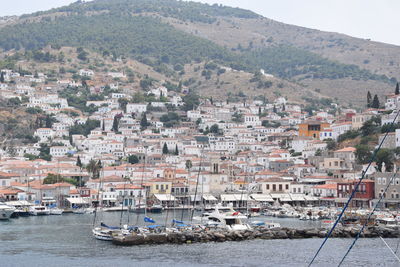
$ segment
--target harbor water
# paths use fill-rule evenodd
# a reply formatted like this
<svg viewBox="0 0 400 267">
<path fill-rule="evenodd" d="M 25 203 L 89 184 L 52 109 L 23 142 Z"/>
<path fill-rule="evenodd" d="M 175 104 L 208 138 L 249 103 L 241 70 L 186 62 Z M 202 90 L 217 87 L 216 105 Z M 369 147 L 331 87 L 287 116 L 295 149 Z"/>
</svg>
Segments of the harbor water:
<svg viewBox="0 0 400 267">
<path fill-rule="evenodd" d="M 179 245 L 148 245 L 129 247 L 123 247 L 115 246 L 110 242 L 95 240 L 91 234 L 92 225 L 94 216 L 90 214 L 65 214 L 60 216 L 23 217 L 6 221 L 0 221 L 0 266 L 170 266 L 306 266 L 322 242 L 322 239 L 272 240 L 254 240 L 238 242 L 210 243 L 203 243 Z M 399 266 L 399 263 L 380 239 L 360 239 L 349 255 L 344 266 Z M 318 257 L 315 266 L 336 266 L 352 241 L 352 239 L 330 239 Z M 283 226 L 303 228 L 319 227 L 320 223 L 316 221 L 300 221 L 296 219 L 258 217 L 254 220 L 265 220 L 278 222 Z M 122 216 L 118 211 L 97 216 L 105 223 L 112 225 L 119 225 Z M 173 215 L 164 213 L 151 215 L 158 225 L 168 223 L 174 218 L 181 219 L 180 211 Z M 138 216 L 131 214 L 129 218 L 129 224 L 144 224 L 143 215 Z M 394 238 L 385 240 L 395 251 L 399 240 Z M 128 222 L 128 217 L 125 213 L 122 217 L 123 224 Z M 187 220 L 187 213 L 182 217 Z"/>
</svg>

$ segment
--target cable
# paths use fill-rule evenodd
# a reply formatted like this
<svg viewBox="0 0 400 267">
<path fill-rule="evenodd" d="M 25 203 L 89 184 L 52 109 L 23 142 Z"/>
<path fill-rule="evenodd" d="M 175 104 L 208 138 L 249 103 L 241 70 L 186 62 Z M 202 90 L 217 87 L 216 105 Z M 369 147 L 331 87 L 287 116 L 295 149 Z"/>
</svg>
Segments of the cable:
<svg viewBox="0 0 400 267">
<path fill-rule="evenodd" d="M 359 186 L 364 179 L 366 174 L 370 167 L 372 163 L 375 159 L 378 152 L 381 148 L 390 131 L 393 127 L 400 113 L 400 109 L 399 108 L 395 117 L 391 123 L 389 128 L 383 138 L 377 149 L 374 152 L 367 166 L 366 171 L 362 172 L 362 176 L 359 180 L 352 192 L 349 198 L 334 224 L 328 233 L 323 242 L 313 257 L 311 261 L 308 266 L 311 266 L 322 249 L 325 244 L 328 240 L 334 230 L 341 219 L 345 211 L 348 207 L 350 203 L 358 189 Z"/>
<path fill-rule="evenodd" d="M 361 235 L 361 234 L 371 218 L 373 214 L 379 206 L 380 202 L 383 200 L 384 196 L 388 189 L 389 189 L 390 185 L 396 176 L 398 172 L 398 170 L 396 170 L 396 171 L 388 182 L 388 183 L 384 191 L 381 195 L 378 201 L 371 212 L 370 213 L 367 219 L 364 223 L 362 227 L 357 234 L 353 242 L 350 246 L 345 254 L 341 260 L 338 266 L 341 266 L 347 256 L 350 252 L 353 247 Z"/>
</svg>

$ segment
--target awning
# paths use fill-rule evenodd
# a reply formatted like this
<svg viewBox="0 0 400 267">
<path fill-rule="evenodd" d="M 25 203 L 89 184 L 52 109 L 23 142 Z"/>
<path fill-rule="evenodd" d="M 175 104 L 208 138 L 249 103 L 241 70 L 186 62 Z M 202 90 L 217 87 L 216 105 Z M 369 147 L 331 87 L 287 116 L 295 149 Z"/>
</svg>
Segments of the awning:
<svg viewBox="0 0 400 267">
<path fill-rule="evenodd" d="M 270 194 L 251 194 L 250 197 L 254 200 L 260 202 L 274 202 L 274 201 Z"/>
<path fill-rule="evenodd" d="M 221 194 L 221 201 L 224 202 L 236 201 L 236 198 L 234 194 Z"/>
<path fill-rule="evenodd" d="M 73 198 L 69 197 L 71 198 L 66 198 L 67 201 L 72 204 L 89 204 L 87 200 L 83 198 L 79 197 L 77 198 Z"/>
<path fill-rule="evenodd" d="M 248 194 L 221 194 L 221 201 L 225 202 L 242 201 L 247 201 L 249 197 Z"/>
<path fill-rule="evenodd" d="M 306 201 L 317 201 L 320 200 L 316 197 L 310 195 L 306 195 L 304 196 Z"/>
<path fill-rule="evenodd" d="M 217 197 L 216 199 L 213 195 L 207 194 L 205 194 L 202 196 L 204 200 L 209 201 L 217 201 Z"/>
<path fill-rule="evenodd" d="M 196 202 L 203 200 L 202 199 L 201 195 L 197 194 L 196 197 Z M 195 201 L 195 195 L 190 195 L 190 198 L 192 202 Z"/>
<path fill-rule="evenodd" d="M 6 205 L 15 206 L 32 206 L 33 204 L 25 200 L 22 200 L 18 201 L 11 201 L 5 202 Z"/>
<path fill-rule="evenodd" d="M 175 197 L 170 194 L 154 194 L 154 195 L 158 200 L 163 201 L 175 201 L 176 199 Z"/>
<path fill-rule="evenodd" d="M 305 201 L 305 195 L 303 194 L 290 194 L 290 196 L 293 202 L 294 201 Z"/>
<path fill-rule="evenodd" d="M 292 200 L 289 194 L 284 194 L 286 193 L 280 194 L 275 194 L 271 193 L 271 196 L 273 199 L 277 199 L 282 202 L 291 202 Z"/>
</svg>

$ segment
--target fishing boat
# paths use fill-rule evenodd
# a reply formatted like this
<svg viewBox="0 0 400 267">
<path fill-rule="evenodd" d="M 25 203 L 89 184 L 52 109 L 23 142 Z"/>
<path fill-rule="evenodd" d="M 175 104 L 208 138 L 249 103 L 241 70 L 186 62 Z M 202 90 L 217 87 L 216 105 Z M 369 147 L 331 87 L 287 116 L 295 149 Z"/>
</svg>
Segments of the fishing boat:
<svg viewBox="0 0 400 267">
<path fill-rule="evenodd" d="M 0 203 L 0 220 L 8 220 L 12 215 L 14 213 L 16 209 L 14 207 L 7 205 L 3 203 Z"/>
<path fill-rule="evenodd" d="M 34 216 L 38 216 L 49 215 L 50 213 L 50 209 L 49 209 L 45 206 L 41 205 L 37 205 L 35 206 L 31 206 L 29 211 L 30 215 Z"/>
</svg>

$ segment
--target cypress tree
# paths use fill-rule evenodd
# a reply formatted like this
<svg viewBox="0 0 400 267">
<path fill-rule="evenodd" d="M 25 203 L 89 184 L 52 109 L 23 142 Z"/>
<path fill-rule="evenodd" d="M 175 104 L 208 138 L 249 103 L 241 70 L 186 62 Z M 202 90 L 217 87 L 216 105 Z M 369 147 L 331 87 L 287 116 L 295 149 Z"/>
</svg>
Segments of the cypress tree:
<svg viewBox="0 0 400 267">
<path fill-rule="evenodd" d="M 379 100 L 377 95 L 375 93 L 371 107 L 374 108 L 378 109 L 380 106 Z"/>
<path fill-rule="evenodd" d="M 146 118 L 146 113 L 143 113 L 140 124 L 142 129 L 146 129 L 148 125 L 147 116 Z"/>
<path fill-rule="evenodd" d="M 399 84 L 397 81 L 395 91 L 395 95 L 399 95 L 400 93 Z"/>
<path fill-rule="evenodd" d="M 372 103 L 372 97 L 370 91 L 368 91 L 367 96 L 367 106 L 368 108 L 371 107 Z"/>
<path fill-rule="evenodd" d="M 121 116 L 115 115 L 114 117 L 112 129 L 114 132 L 118 132 L 119 124 L 119 123 Z"/>
<path fill-rule="evenodd" d="M 0 82 L 3 83 L 5 82 L 4 73 L 5 72 L 1 72 L 0 77 Z"/>
<path fill-rule="evenodd" d="M 81 169 L 83 165 L 81 161 L 80 156 L 78 156 L 77 159 L 76 166 L 79 166 Z"/>
<path fill-rule="evenodd" d="M 166 143 L 165 142 L 162 150 L 163 155 L 164 154 L 168 154 L 169 152 L 168 147 Z"/>
<path fill-rule="evenodd" d="M 173 154 L 178 155 L 179 155 L 179 152 L 177 144 L 175 148 L 175 153 Z"/>
</svg>

